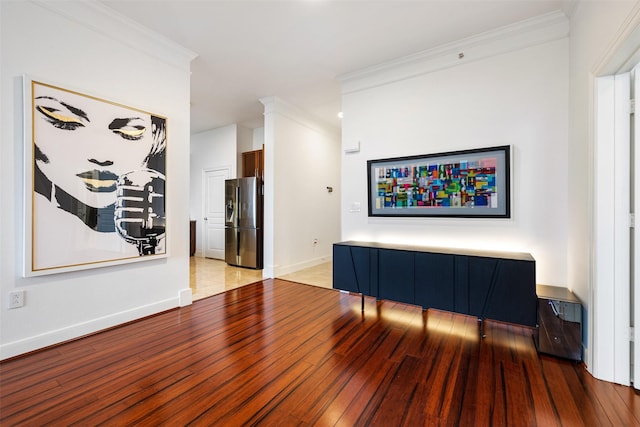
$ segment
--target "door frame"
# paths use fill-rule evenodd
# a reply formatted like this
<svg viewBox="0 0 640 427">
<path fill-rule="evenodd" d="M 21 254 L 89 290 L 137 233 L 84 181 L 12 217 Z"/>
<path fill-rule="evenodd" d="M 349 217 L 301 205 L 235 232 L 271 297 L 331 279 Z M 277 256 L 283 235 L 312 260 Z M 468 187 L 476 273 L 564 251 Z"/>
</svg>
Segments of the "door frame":
<svg viewBox="0 0 640 427">
<path fill-rule="evenodd" d="M 630 111 L 631 90 L 629 73 L 621 73 L 611 76 L 605 76 L 596 78 L 596 111 L 597 129 L 594 151 L 594 286 L 593 296 L 594 354 L 593 374 L 597 377 L 628 386 L 631 380 L 630 355 L 631 346 L 630 313 L 630 279 L 629 274 L 631 250 L 629 237 L 630 189 L 630 174 L 629 165 L 631 116 Z"/>
<path fill-rule="evenodd" d="M 616 132 L 616 125 L 624 132 L 627 125 L 616 124 L 615 111 L 626 108 L 621 104 L 616 104 L 615 89 L 615 76 L 630 72 L 640 61 L 640 2 L 632 7 L 627 19 L 617 33 L 613 44 L 606 49 L 600 59 L 592 68 L 589 76 L 591 124 L 589 143 L 590 159 L 593 173 L 590 177 L 591 214 L 590 221 L 591 268 L 589 275 L 590 289 L 587 306 L 588 344 L 589 352 L 585 354 L 588 371 L 598 379 L 629 385 L 632 379 L 629 350 L 631 330 L 630 326 L 631 308 L 628 302 L 630 282 L 619 274 L 616 280 L 615 269 L 620 267 L 620 261 L 613 260 L 605 251 L 606 247 L 618 249 L 618 255 L 624 253 L 624 239 L 619 231 L 629 224 L 629 211 L 624 212 L 624 207 L 602 209 L 598 202 L 604 194 L 603 188 L 597 189 L 597 176 L 606 174 L 606 167 L 615 167 L 616 153 L 606 151 L 606 147 L 615 149 L 616 136 L 621 143 L 621 134 Z M 636 293 L 634 307 L 635 321 L 638 322 L 640 303 Z M 634 343 L 640 343 L 640 326 L 633 329 Z M 640 369 L 637 365 L 633 368 L 637 377 Z M 617 153 L 618 164 L 623 151 Z M 617 195 L 628 189 L 618 189 Z M 639 356 L 640 352 L 635 352 L 634 359 Z M 640 381 L 633 381 L 636 388 Z M 636 271 L 636 283 L 640 280 Z M 625 251 L 631 252 L 628 244 Z M 618 183 L 621 177 L 618 170 Z M 599 246 L 604 240 L 605 246 Z M 635 192 L 637 201 L 638 188 Z M 631 262 L 629 257 L 624 262 Z M 598 154 L 606 156 L 598 158 Z M 614 198 L 611 194 L 606 198 Z"/>
</svg>

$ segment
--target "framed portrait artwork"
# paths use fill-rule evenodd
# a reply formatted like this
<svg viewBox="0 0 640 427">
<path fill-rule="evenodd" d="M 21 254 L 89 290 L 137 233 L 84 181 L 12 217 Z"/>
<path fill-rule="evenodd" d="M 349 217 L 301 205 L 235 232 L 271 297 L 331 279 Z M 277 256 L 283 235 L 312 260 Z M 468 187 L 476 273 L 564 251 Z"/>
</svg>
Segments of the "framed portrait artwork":
<svg viewBox="0 0 640 427">
<path fill-rule="evenodd" d="M 371 160 L 367 161 L 368 177 L 368 213 L 370 217 L 459 217 L 510 218 L 510 146 L 492 147 L 405 157 Z"/>
<path fill-rule="evenodd" d="M 25 136 L 25 218 L 24 225 L 25 259 L 24 272 L 26 276 L 64 272 L 145 260 L 166 256 L 166 172 L 167 118 L 155 114 L 25 76 L 24 82 Z"/>
</svg>

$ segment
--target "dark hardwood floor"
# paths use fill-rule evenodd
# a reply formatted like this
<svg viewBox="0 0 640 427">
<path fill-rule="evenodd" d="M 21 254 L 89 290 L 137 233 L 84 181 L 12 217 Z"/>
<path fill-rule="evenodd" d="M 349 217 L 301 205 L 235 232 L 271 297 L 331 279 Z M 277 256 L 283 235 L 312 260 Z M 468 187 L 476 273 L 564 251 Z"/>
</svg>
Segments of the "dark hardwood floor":
<svg viewBox="0 0 640 427">
<path fill-rule="evenodd" d="M 420 425 L 489 426 L 640 426 L 640 397 L 630 388 L 596 380 L 578 363 L 536 354 L 531 329 L 493 322 L 485 323 L 486 338 L 480 340 L 478 324 L 475 318 L 384 301 L 366 300 L 365 313 L 360 312 L 360 296 L 276 279 L 260 282 L 195 302 L 192 306 L 177 309 L 32 354 L 0 363 L 0 426 L 81 425 L 171 425 L 237 425 L 416 426 Z"/>
</svg>

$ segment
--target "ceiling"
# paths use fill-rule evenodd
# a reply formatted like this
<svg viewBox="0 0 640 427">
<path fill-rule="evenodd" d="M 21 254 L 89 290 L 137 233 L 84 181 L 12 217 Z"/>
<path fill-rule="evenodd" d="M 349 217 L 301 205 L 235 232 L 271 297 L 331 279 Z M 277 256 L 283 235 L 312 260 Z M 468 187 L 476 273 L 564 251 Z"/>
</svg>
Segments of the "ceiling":
<svg viewBox="0 0 640 427">
<path fill-rule="evenodd" d="M 275 95 L 337 129 L 341 126 L 337 114 L 342 109 L 339 76 L 484 32 L 502 26 L 567 7 L 568 0 L 411 0 L 287 0 L 102 0 L 105 5 L 198 54 L 191 64 L 191 132 L 195 133 L 235 123 L 252 128 L 262 126 L 263 107 L 258 98 Z"/>
</svg>

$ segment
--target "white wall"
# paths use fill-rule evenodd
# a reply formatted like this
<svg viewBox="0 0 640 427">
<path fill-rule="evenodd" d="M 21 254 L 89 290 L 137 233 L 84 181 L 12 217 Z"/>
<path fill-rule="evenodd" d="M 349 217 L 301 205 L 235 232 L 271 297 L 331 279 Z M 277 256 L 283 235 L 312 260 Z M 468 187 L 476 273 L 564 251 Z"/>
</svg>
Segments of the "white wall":
<svg viewBox="0 0 640 427">
<path fill-rule="evenodd" d="M 460 61 L 460 65 L 343 94 L 343 141 L 346 148 L 360 140 L 360 153 L 344 154 L 342 170 L 342 239 L 500 250 L 531 253 L 536 260 L 538 283 L 565 286 L 567 281 L 568 174 L 567 170 L 568 104 L 568 38 L 557 40 L 473 61 Z M 405 219 L 367 218 L 367 160 L 392 157 L 434 153 L 499 145 L 512 145 L 512 219 L 457 219 L 417 218 Z M 360 203 L 361 212 L 348 212 L 354 203 Z M 470 58 L 474 51 L 465 52 Z"/>
<path fill-rule="evenodd" d="M 296 108 L 277 98 L 260 99 L 265 105 L 265 128 L 264 132 L 265 160 L 265 277 L 275 277 L 318 264 L 331 259 L 332 245 L 340 239 L 340 139 L 337 131 L 315 120 Z M 328 193 L 327 186 L 333 187 L 333 192 Z M 317 244 L 313 245 L 313 239 L 317 239 Z"/>
<path fill-rule="evenodd" d="M 189 188 L 189 63 L 193 56 L 185 50 L 146 33 L 139 33 L 123 19 L 103 11 L 99 4 L 88 3 L 62 4 L 55 2 L 4 2 L 0 3 L 1 25 L 0 85 L 1 90 L 0 197 L 2 204 L 0 274 L 0 358 L 6 358 L 180 305 L 179 293 L 189 288 L 188 240 L 189 194 L 182 189 Z M 21 278 L 23 214 L 22 210 L 23 144 L 21 129 L 22 121 L 20 76 L 24 73 L 158 114 L 168 118 L 167 191 L 167 258 L 131 264 L 29 278 Z M 9 292 L 17 289 L 26 291 L 25 307 L 8 310 L 6 298 Z"/>
<path fill-rule="evenodd" d="M 196 221 L 196 256 L 203 256 L 203 241 L 201 237 L 205 235 L 203 211 L 203 175 L 205 170 L 229 168 L 230 172 L 229 178 L 236 178 L 239 172 L 237 159 L 238 131 L 238 126 L 234 124 L 191 135 L 190 183 L 190 218 Z"/>
<path fill-rule="evenodd" d="M 264 126 L 262 127 L 253 129 L 252 142 L 252 148 L 253 150 L 257 150 L 263 148 L 264 142 Z"/>
<path fill-rule="evenodd" d="M 255 150 L 253 147 L 253 142 L 254 135 L 253 130 L 239 125 L 237 125 L 237 170 L 238 176 L 242 176 L 242 153 Z"/>
</svg>

